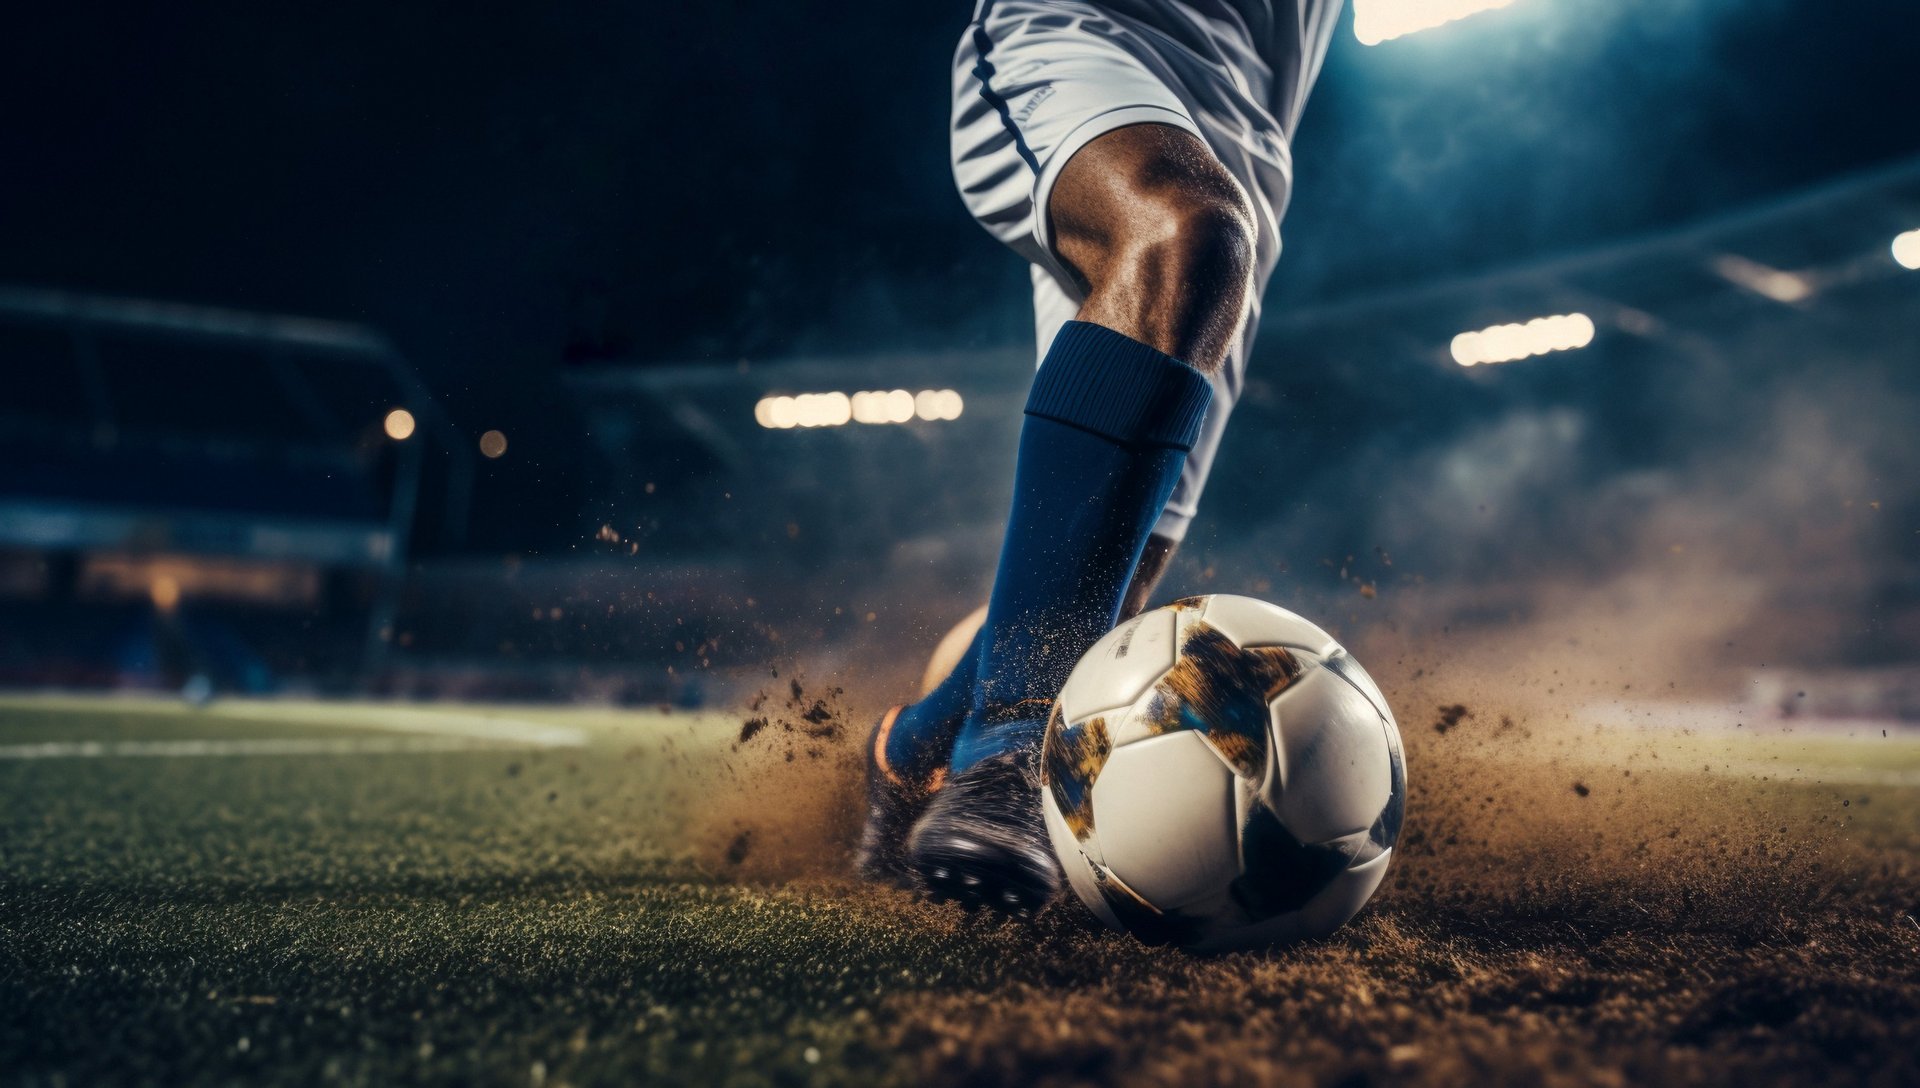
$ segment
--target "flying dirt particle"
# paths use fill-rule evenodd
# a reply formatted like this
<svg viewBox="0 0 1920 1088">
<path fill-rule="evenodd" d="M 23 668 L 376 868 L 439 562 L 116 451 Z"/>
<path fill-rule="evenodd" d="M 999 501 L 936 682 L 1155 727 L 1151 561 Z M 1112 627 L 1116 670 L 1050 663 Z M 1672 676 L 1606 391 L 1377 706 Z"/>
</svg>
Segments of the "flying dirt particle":
<svg viewBox="0 0 1920 1088">
<path fill-rule="evenodd" d="M 1572 787 L 1573 791 L 1579 796 L 1583 798 L 1589 796 L 1591 792 L 1590 788 L 1581 782 L 1575 782 Z"/>
<path fill-rule="evenodd" d="M 1374 583 L 1370 582 L 1362 582 L 1359 589 L 1360 595 L 1366 599 L 1374 599 L 1377 595 L 1377 590 Z"/>
<path fill-rule="evenodd" d="M 804 690 L 799 682 L 796 678 L 790 678 L 790 684 L 791 698 L 796 704 L 804 700 Z"/>
<path fill-rule="evenodd" d="M 812 706 L 800 716 L 803 720 L 812 724 L 818 724 L 830 720 L 831 714 L 826 708 L 823 700 L 815 700 Z"/>
<path fill-rule="evenodd" d="M 518 777 L 522 771 L 522 766 L 518 761 L 508 763 L 505 774 L 509 777 Z"/>
<path fill-rule="evenodd" d="M 727 864 L 736 866 L 745 860 L 751 850 L 751 830 L 743 830 L 732 840 L 724 855 Z"/>
<path fill-rule="evenodd" d="M 1460 724 L 1464 720 L 1472 717 L 1471 711 L 1462 704 L 1457 704 L 1439 706 L 1440 719 L 1434 723 L 1433 727 L 1436 732 L 1443 735 Z"/>
<path fill-rule="evenodd" d="M 750 712 L 758 712 L 767 699 L 767 693 L 762 691 L 755 694 L 748 703 L 748 708 Z"/>
<path fill-rule="evenodd" d="M 558 796 L 557 791 L 550 791 L 547 796 L 547 800 L 550 804 L 556 802 Z"/>
<path fill-rule="evenodd" d="M 748 741 L 754 736 L 767 727 L 768 723 L 764 717 L 753 717 L 743 723 L 738 739 L 741 744 Z"/>
</svg>

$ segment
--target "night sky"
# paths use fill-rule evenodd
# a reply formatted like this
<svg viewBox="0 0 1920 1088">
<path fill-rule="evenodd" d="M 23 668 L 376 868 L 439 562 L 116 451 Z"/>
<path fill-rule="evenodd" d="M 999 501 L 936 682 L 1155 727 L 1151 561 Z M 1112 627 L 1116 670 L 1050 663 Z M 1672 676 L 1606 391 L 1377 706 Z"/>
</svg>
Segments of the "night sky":
<svg viewBox="0 0 1920 1088">
<path fill-rule="evenodd" d="M 360 320 L 389 332 L 472 431 L 499 426 L 517 439 L 501 473 L 565 473 L 574 452 L 556 383 L 569 358 L 687 361 L 1005 344 L 1028 336 L 1024 269 L 967 219 L 947 177 L 945 124 L 951 52 L 970 10 L 965 4 L 461 5 L 343 1 L 305 8 L 271 4 L 77 5 L 18 15 L 0 53 L 0 281 Z M 1285 255 L 1268 302 L 1278 308 L 1503 264 L 1701 217 L 1920 152 L 1920 21 L 1910 0 L 1814 5 L 1783 0 L 1518 0 L 1511 9 L 1368 49 L 1343 27 L 1303 125 Z"/>
</svg>

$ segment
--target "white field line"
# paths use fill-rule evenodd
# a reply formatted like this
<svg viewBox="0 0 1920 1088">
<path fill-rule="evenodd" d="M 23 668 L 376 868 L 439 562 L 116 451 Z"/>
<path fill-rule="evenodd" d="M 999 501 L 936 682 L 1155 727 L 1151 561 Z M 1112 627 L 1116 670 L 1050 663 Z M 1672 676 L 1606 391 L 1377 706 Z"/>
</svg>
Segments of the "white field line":
<svg viewBox="0 0 1920 1088">
<path fill-rule="evenodd" d="M 490 748 L 565 748 L 585 746 L 588 738 L 583 730 L 519 719 L 463 712 L 357 703 L 285 703 L 263 700 L 228 700 L 194 711 L 159 701 L 46 696 L 0 700 L 0 713 L 10 706 L 63 710 L 164 715 L 179 718 L 196 714 L 223 720 L 266 721 L 329 728 L 354 727 L 400 734 L 396 736 L 302 738 L 298 737 L 95 741 L 61 741 L 0 745 L 0 759 L 20 759 L 384 754 L 456 751 Z"/>
<path fill-rule="evenodd" d="M 257 738 L 213 740 L 48 742 L 0 746 L 0 760 L 147 757 L 273 756 L 381 754 L 462 751 L 499 746 L 456 737 L 385 737 L 356 739 L 340 738 Z"/>
<path fill-rule="evenodd" d="M 268 701 L 251 701 L 239 703 L 216 703 L 202 711 L 214 716 L 245 720 L 271 719 L 323 726 L 351 726 L 408 734 L 453 737 L 527 747 L 581 747 L 587 742 L 583 730 L 520 719 L 464 712 L 356 703 L 300 703 L 280 704 Z"/>
</svg>

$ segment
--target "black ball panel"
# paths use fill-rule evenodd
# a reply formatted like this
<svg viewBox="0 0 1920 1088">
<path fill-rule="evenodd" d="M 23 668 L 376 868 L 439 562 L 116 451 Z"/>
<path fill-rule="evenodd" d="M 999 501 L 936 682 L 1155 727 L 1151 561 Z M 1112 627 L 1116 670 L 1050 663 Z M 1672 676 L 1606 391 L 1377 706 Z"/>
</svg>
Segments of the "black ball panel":
<svg viewBox="0 0 1920 1088">
<path fill-rule="evenodd" d="M 1231 885 L 1231 896 L 1254 921 L 1297 910 L 1322 891 L 1352 862 L 1348 853 L 1330 844 L 1302 844 L 1269 808 L 1262 804 L 1255 806 L 1241 833 L 1243 872 Z"/>
</svg>

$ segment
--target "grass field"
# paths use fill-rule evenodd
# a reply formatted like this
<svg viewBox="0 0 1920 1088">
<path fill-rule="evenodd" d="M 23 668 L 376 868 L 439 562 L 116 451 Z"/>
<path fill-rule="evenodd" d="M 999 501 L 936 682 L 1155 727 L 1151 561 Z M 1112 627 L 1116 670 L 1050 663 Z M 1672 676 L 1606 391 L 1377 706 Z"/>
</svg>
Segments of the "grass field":
<svg viewBox="0 0 1920 1088">
<path fill-rule="evenodd" d="M 20 1084 L 261 1082 L 581 1084 L 1037 1083 L 1242 1084 L 1920 1083 L 1920 738 L 1899 731 L 1603 730 L 1575 719 L 1552 729 L 1492 716 L 1402 712 L 1413 784 L 1407 833 L 1381 895 L 1332 940 L 1274 953 L 1198 960 L 1099 931 L 1063 907 L 1031 927 L 1000 926 L 845 878 L 857 715 L 826 700 L 819 715 L 797 685 L 736 713 L 394 707 L 17 697 L 0 700 L 0 1080 Z"/>
</svg>

